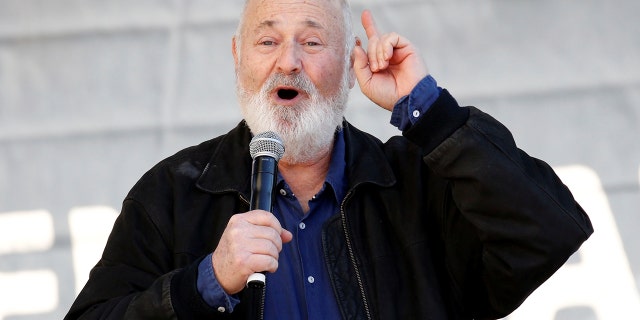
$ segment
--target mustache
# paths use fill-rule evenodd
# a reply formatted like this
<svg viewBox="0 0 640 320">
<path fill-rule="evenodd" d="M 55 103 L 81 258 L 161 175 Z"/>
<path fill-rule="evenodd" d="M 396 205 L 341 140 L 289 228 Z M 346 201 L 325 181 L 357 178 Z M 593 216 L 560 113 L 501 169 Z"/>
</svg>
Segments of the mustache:
<svg viewBox="0 0 640 320">
<path fill-rule="evenodd" d="M 263 92 L 270 92 L 275 89 L 282 86 L 286 86 L 295 88 L 308 94 L 312 94 L 317 93 L 317 88 L 309 78 L 305 74 L 301 73 L 297 73 L 290 75 L 286 75 L 282 73 L 275 73 L 269 77 L 263 87 Z"/>
</svg>

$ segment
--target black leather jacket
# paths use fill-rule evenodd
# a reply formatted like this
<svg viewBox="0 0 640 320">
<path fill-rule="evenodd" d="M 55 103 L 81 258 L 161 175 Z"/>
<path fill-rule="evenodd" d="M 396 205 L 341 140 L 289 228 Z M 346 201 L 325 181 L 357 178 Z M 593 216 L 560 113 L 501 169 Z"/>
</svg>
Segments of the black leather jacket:
<svg viewBox="0 0 640 320">
<path fill-rule="evenodd" d="M 517 148 L 508 130 L 494 119 L 472 107 L 461 108 L 445 90 L 427 113 L 401 137 L 393 137 L 385 144 L 345 122 L 346 162 L 348 189 L 339 214 L 327 221 L 323 233 L 323 248 L 332 283 L 343 319 L 485 319 L 503 317 L 512 311 L 539 285 L 558 269 L 593 231 L 589 219 L 548 165 L 529 156 Z M 233 313 L 222 313 L 206 305 L 196 289 L 197 267 L 202 258 L 214 249 L 231 215 L 248 210 L 251 163 L 247 147 L 252 135 L 243 122 L 227 134 L 182 151 L 162 161 L 143 176 L 126 198 L 101 260 L 92 271 L 88 282 L 66 317 L 154 319 L 244 318 L 248 305 L 243 299 L 244 291 L 239 294 L 241 302 Z"/>
</svg>

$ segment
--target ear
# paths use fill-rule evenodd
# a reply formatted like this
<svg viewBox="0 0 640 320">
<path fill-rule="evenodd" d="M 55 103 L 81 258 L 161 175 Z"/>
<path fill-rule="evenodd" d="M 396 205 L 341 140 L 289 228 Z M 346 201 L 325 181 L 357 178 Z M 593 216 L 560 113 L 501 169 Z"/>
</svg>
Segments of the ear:
<svg viewBox="0 0 640 320">
<path fill-rule="evenodd" d="M 348 72 L 349 72 L 349 88 L 351 89 L 355 86 L 356 78 L 355 71 L 354 71 L 355 51 L 353 48 L 350 56 L 350 60 L 349 64 L 350 64 Z M 356 36 L 353 41 L 355 41 L 355 45 L 356 47 L 360 45 L 361 45 L 361 43 L 360 39 Z"/>
<path fill-rule="evenodd" d="M 232 38 L 232 53 L 234 60 L 234 64 L 237 69 L 238 64 L 238 60 L 236 44 L 236 38 L 234 35 Z"/>
</svg>

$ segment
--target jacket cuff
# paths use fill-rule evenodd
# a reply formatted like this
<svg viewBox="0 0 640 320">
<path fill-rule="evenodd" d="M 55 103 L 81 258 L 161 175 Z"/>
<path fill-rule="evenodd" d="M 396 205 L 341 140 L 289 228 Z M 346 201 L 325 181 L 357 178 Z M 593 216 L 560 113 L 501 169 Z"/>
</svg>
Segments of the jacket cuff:
<svg viewBox="0 0 640 320">
<path fill-rule="evenodd" d="M 179 319 L 191 319 L 210 318 L 220 313 L 217 310 L 211 307 L 204 301 L 197 288 L 198 267 L 202 259 L 198 260 L 175 274 L 171 280 L 171 301 L 176 314 Z"/>
<path fill-rule="evenodd" d="M 446 89 L 442 89 L 440 95 L 425 114 L 412 126 L 407 130 L 403 132 L 404 136 L 414 143 L 419 145 L 425 149 L 426 155 L 432 151 L 459 128 L 464 125 L 469 117 L 469 109 L 459 106 L 457 102 Z"/>
</svg>

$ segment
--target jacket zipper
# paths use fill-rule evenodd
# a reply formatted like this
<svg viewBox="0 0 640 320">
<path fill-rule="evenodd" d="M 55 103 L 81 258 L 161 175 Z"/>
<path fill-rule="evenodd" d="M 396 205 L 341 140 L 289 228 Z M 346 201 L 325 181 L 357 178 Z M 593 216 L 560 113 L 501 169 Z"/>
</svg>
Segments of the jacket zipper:
<svg viewBox="0 0 640 320">
<path fill-rule="evenodd" d="M 349 234 L 347 226 L 347 222 L 345 210 L 345 205 L 348 200 L 353 192 L 349 191 L 343 200 L 340 207 L 341 219 L 343 226 L 344 233 L 346 241 L 349 254 L 350 261 L 355 271 L 358 284 L 361 296 L 362 297 L 367 319 L 372 319 L 370 310 L 366 296 L 363 282 L 361 274 L 359 269 L 357 265 L 354 251 L 350 235 Z"/>
<path fill-rule="evenodd" d="M 347 223 L 345 209 L 345 205 L 348 200 L 353 192 L 349 191 L 343 200 L 340 207 L 341 219 L 343 226 L 344 233 L 346 241 L 349 254 L 350 261 L 355 271 L 360 293 L 363 300 L 363 302 L 367 319 L 372 319 L 371 313 L 365 293 L 365 291 L 361 274 L 356 262 L 355 254 L 353 248 L 350 235 L 349 235 L 347 227 Z M 260 307 L 260 319 L 264 319 L 264 312 L 266 291 L 266 287 L 262 287 L 262 291 Z M 240 199 L 248 204 L 249 202 L 240 193 Z"/>
</svg>

